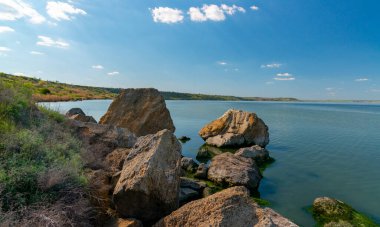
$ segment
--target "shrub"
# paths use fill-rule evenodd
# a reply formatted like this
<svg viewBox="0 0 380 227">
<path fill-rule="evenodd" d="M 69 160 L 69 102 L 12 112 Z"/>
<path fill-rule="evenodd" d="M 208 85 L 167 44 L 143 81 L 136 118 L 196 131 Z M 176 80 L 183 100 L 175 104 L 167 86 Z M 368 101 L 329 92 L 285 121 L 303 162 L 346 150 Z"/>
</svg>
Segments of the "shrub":
<svg viewBox="0 0 380 227">
<path fill-rule="evenodd" d="M 45 95 L 51 94 L 51 91 L 47 88 L 43 88 L 39 90 L 39 93 Z"/>
<path fill-rule="evenodd" d="M 82 173 L 81 150 L 81 142 L 74 137 L 70 129 L 62 123 L 65 118 L 57 112 L 42 107 L 37 108 L 32 101 L 29 87 L 22 87 L 16 88 L 0 79 L 0 226 L 6 225 L 15 226 L 31 226 L 48 225 L 52 226 L 73 225 L 80 223 L 87 226 L 89 218 L 84 218 L 89 214 L 84 213 L 90 206 L 84 190 L 86 181 Z"/>
</svg>

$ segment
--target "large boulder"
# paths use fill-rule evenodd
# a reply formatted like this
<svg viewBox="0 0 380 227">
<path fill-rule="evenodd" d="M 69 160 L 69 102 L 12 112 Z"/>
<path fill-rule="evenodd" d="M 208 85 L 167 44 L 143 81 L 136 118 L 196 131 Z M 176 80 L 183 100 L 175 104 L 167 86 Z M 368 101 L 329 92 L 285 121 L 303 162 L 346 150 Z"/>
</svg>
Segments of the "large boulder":
<svg viewBox="0 0 380 227">
<path fill-rule="evenodd" d="M 244 187 L 233 187 L 201 199 L 188 203 L 164 218 L 162 219 L 153 226 L 158 227 L 164 227 L 181 226 L 185 227 L 196 226 L 211 226 L 215 227 L 222 226 L 254 226 L 258 227 L 265 226 L 279 226 L 292 227 L 297 225 L 268 208 L 264 209 L 261 208 L 250 199 L 248 190 Z"/>
<path fill-rule="evenodd" d="M 208 171 L 208 179 L 215 182 L 223 185 L 228 183 L 228 186 L 245 186 L 250 189 L 254 190 L 258 188 L 260 181 L 262 177 L 260 172 L 257 166 L 253 160 L 248 158 L 237 156 L 231 153 L 227 152 L 220 155 L 215 156 L 211 161 Z"/>
<path fill-rule="evenodd" d="M 117 211 L 123 218 L 136 218 L 140 220 L 145 224 L 149 225 L 178 208 L 179 204 L 180 173 L 181 171 L 181 145 L 170 130 L 163 130 L 155 134 L 139 137 L 135 147 L 131 150 L 126 159 L 118 181 L 113 193 L 113 200 Z"/>
<path fill-rule="evenodd" d="M 240 110 L 236 110 L 230 109 L 224 115 L 203 127 L 199 132 L 199 135 L 205 140 L 207 144 L 219 147 L 227 146 L 238 147 L 249 145 L 258 145 L 264 148 L 269 142 L 269 137 L 268 128 L 264 122 L 254 113 L 245 112 Z"/>
<path fill-rule="evenodd" d="M 235 155 L 240 156 L 247 158 L 250 158 L 254 160 L 258 163 L 264 163 L 271 159 L 270 158 L 268 150 L 257 145 L 256 145 L 249 147 L 241 148 L 237 151 L 236 151 Z"/>
<path fill-rule="evenodd" d="M 118 148 L 132 148 L 136 142 L 137 137 L 127 129 L 109 125 L 101 125 L 93 123 L 89 123 L 72 120 L 67 123 L 72 128 L 79 138 L 83 142 L 86 152 L 84 162 L 85 160 L 85 166 L 94 169 L 99 169 L 105 167 L 103 162 L 108 154 L 109 154 Z"/>
<path fill-rule="evenodd" d="M 151 88 L 145 88 L 143 89 L 129 89 L 123 90 L 120 94 L 111 104 L 107 112 L 99 121 L 100 124 L 108 124 L 129 129 L 138 136 L 142 136 L 150 134 L 154 134 L 163 129 L 167 129 L 174 133 L 175 129 L 169 112 L 167 108 L 163 97 L 158 90 Z"/>
</svg>

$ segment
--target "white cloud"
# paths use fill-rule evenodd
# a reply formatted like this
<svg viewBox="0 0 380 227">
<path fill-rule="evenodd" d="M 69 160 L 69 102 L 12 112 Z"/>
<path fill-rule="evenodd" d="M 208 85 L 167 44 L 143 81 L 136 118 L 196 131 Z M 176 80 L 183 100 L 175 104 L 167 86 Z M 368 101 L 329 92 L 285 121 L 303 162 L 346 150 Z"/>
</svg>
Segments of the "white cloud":
<svg viewBox="0 0 380 227">
<path fill-rule="evenodd" d="M 296 79 L 293 77 L 281 78 L 277 77 L 275 78 L 274 79 L 274 80 L 283 81 L 292 81 Z"/>
<path fill-rule="evenodd" d="M 207 17 L 202 13 L 200 8 L 196 7 L 192 7 L 190 8 L 189 9 L 188 13 L 190 16 L 190 20 L 193 21 L 198 22 L 202 22 L 207 20 Z"/>
<path fill-rule="evenodd" d="M 209 4 L 211 5 L 204 4 L 201 8 L 195 7 L 191 7 L 188 12 L 189 15 L 191 20 L 197 22 L 203 22 L 208 20 L 215 21 L 224 21 L 226 18 L 226 14 L 229 15 L 233 15 L 237 12 L 242 12 L 242 13 L 246 12 L 244 8 L 235 5 L 229 6 L 225 4 L 223 4 L 219 6 L 214 4 Z"/>
<path fill-rule="evenodd" d="M 60 40 L 53 40 L 52 38 L 45 36 L 40 36 L 42 35 L 38 36 L 39 40 L 36 44 L 42 46 L 51 47 L 64 48 L 68 48 L 70 46 L 67 42 Z"/>
<path fill-rule="evenodd" d="M 6 26 L 0 26 L 0 33 L 10 32 L 14 32 L 15 30 L 13 28 Z"/>
<path fill-rule="evenodd" d="M 283 65 L 279 63 L 271 63 L 273 64 L 269 64 L 261 65 L 261 68 L 279 68 Z"/>
<path fill-rule="evenodd" d="M 12 51 L 10 50 L 12 49 L 5 47 L 1 47 L 0 45 L 0 56 L 3 57 L 9 56 L 5 53 Z"/>
<path fill-rule="evenodd" d="M 235 5 L 229 6 L 225 4 L 222 4 L 221 7 L 226 14 L 231 15 L 235 14 L 237 11 L 240 12 L 244 13 L 246 12 L 244 8 L 242 7 L 240 7 Z"/>
<path fill-rule="evenodd" d="M 44 55 L 44 53 L 36 51 L 30 51 L 30 54 L 35 55 Z"/>
<path fill-rule="evenodd" d="M 101 70 L 105 68 L 101 65 L 93 65 L 92 68 L 94 69 Z"/>
<path fill-rule="evenodd" d="M 268 85 L 271 85 L 275 83 L 273 81 L 269 81 L 265 83 Z"/>
<path fill-rule="evenodd" d="M 0 52 L 7 52 L 11 51 L 11 49 L 6 47 L 1 47 L 0 45 Z"/>
<path fill-rule="evenodd" d="M 17 72 L 12 74 L 15 74 L 13 75 L 20 76 L 25 76 L 25 74 L 21 72 Z"/>
<path fill-rule="evenodd" d="M 169 24 L 182 22 L 184 18 L 183 13 L 181 10 L 173 8 L 165 7 L 159 7 L 151 10 L 151 12 L 154 22 L 159 23 L 164 23 Z"/>
<path fill-rule="evenodd" d="M 370 80 L 367 78 L 359 78 L 354 81 L 358 82 L 364 82 Z"/>
<path fill-rule="evenodd" d="M 218 61 L 220 62 L 217 62 L 217 64 L 222 65 L 227 65 L 227 62 L 222 61 Z"/>
<path fill-rule="evenodd" d="M 65 2 L 55 1 L 49 1 L 46 6 L 46 10 L 48 15 L 52 18 L 58 21 L 65 20 L 71 20 L 75 18 L 73 15 L 86 15 L 87 13 L 83 10 L 75 7 Z"/>
<path fill-rule="evenodd" d="M 376 93 L 380 93 L 380 89 L 371 89 L 370 92 Z"/>
<path fill-rule="evenodd" d="M 0 20 L 13 21 L 23 18 L 27 18 L 29 22 L 36 24 L 38 24 L 42 23 L 46 21 L 45 17 L 44 17 L 40 14 L 30 5 L 26 3 L 22 0 L 0 0 L 0 4 L 2 11 L 0 11 Z"/>
<path fill-rule="evenodd" d="M 290 77 L 293 75 L 289 73 L 278 73 L 277 76 L 280 77 Z"/>
<path fill-rule="evenodd" d="M 119 72 L 115 71 L 114 72 L 110 72 L 106 74 L 110 76 L 118 75 L 121 74 Z"/>
<path fill-rule="evenodd" d="M 255 11 L 259 10 L 259 7 L 254 5 L 249 8 Z"/>
<path fill-rule="evenodd" d="M 205 15 L 207 19 L 214 21 L 222 21 L 226 19 L 224 12 L 222 8 L 216 5 L 212 4 L 210 5 L 204 5 L 202 8 L 202 10 Z"/>
</svg>

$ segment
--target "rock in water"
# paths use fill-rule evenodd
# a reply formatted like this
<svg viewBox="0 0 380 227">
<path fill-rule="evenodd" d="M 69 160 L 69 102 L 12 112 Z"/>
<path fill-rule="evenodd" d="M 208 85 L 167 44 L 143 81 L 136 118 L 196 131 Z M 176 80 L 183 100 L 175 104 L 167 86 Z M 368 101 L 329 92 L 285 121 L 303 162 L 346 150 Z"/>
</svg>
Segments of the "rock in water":
<svg viewBox="0 0 380 227">
<path fill-rule="evenodd" d="M 379 226 L 370 219 L 364 215 L 358 212 L 348 205 L 341 201 L 332 198 L 326 197 L 321 197 L 314 200 L 312 210 L 313 216 L 317 222 L 318 226 L 330 227 L 341 226 L 349 227 L 350 226 Z"/>
<path fill-rule="evenodd" d="M 73 108 L 69 110 L 65 115 L 70 119 L 79 121 L 84 122 L 97 123 L 95 119 L 91 116 L 88 116 L 84 113 L 82 109 L 78 108 Z"/>
<path fill-rule="evenodd" d="M 198 200 L 188 203 L 164 218 L 162 219 L 153 226 L 158 227 L 164 227 L 181 226 L 185 227 L 196 226 L 211 226 L 215 227 L 222 226 L 242 226 L 246 227 L 257 226 L 276 226 L 295 227 L 295 224 L 268 208 L 262 209 L 250 199 L 248 190 L 244 187 L 239 186 L 227 189 L 203 199 Z"/>
<path fill-rule="evenodd" d="M 179 202 L 180 175 L 181 169 L 181 146 L 176 137 L 168 130 L 163 130 L 158 133 L 140 137 L 134 147 L 127 156 L 119 179 L 113 193 L 113 199 L 117 212 L 123 217 L 128 218 L 132 217 L 141 220 L 145 224 L 149 225 L 178 208 Z"/>
<path fill-rule="evenodd" d="M 264 148 L 269 142 L 269 137 L 268 128 L 264 122 L 254 113 L 251 113 L 232 109 L 227 111 L 224 115 L 205 126 L 200 130 L 199 135 L 205 140 L 207 144 L 219 147 L 227 146 L 240 147 L 246 145 L 258 145 Z"/>
<path fill-rule="evenodd" d="M 268 150 L 257 145 L 255 145 L 251 147 L 242 148 L 237 151 L 236 151 L 235 155 L 240 156 L 247 158 L 251 158 L 260 164 L 260 163 L 264 163 L 270 159 L 269 153 Z"/>
<path fill-rule="evenodd" d="M 120 94 L 111 104 L 107 112 L 99 121 L 100 124 L 109 124 L 128 129 L 138 136 L 142 136 L 150 134 L 154 134 L 163 129 L 167 129 L 174 133 L 175 129 L 169 112 L 167 108 L 163 97 L 158 90 L 151 88 L 145 88 L 143 89 L 129 89 L 123 90 Z"/>
<path fill-rule="evenodd" d="M 220 155 L 215 156 L 212 160 L 208 172 L 208 179 L 217 183 L 222 184 L 226 183 L 230 186 L 245 186 L 252 190 L 256 190 L 262 177 L 258 168 L 254 161 L 251 159 L 234 155 L 228 152 Z"/>
<path fill-rule="evenodd" d="M 71 116 L 79 114 L 80 115 L 84 115 L 84 116 L 86 115 L 81 108 L 72 108 L 65 114 L 67 117 L 71 117 Z"/>
</svg>

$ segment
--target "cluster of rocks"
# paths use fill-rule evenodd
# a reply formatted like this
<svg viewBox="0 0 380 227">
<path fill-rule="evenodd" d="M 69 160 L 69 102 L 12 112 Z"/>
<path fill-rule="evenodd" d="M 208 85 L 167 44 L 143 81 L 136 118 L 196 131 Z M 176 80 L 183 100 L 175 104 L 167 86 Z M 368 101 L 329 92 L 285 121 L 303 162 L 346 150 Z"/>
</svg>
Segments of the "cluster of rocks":
<svg viewBox="0 0 380 227">
<path fill-rule="evenodd" d="M 87 116 L 80 109 L 70 110 L 67 115 L 71 120 L 67 122 L 75 131 L 86 146 L 85 160 L 86 172 L 92 192 L 92 200 L 99 207 L 102 221 L 99 225 L 114 226 L 257 226 L 297 226 L 271 209 L 259 207 L 249 196 L 250 191 L 257 188 L 262 177 L 256 162 L 265 161 L 269 156 L 268 152 L 263 148 L 256 146 L 244 148 L 235 153 L 223 153 L 214 157 L 209 166 L 204 163 L 198 165 L 193 159 L 181 156 L 181 145 L 173 134 L 175 129 L 164 99 L 156 89 L 127 89 L 116 98 L 98 124 L 94 121 L 87 120 Z M 237 141 L 241 144 L 258 145 L 265 146 L 268 142 L 267 126 L 255 115 L 242 112 L 229 111 L 228 118 L 224 123 L 235 124 L 230 127 L 232 132 L 224 130 L 226 125 L 218 132 L 228 134 L 229 141 Z M 213 133 L 207 133 L 203 130 L 206 134 L 224 138 Z M 225 185 L 232 188 L 224 189 L 218 185 Z M 232 118 L 237 116 L 242 125 Z M 243 137 L 238 138 L 238 133 L 244 133 Z M 234 129 L 240 125 L 246 129 Z M 72 117 L 78 114 L 85 117 Z M 264 134 L 256 135 L 261 130 Z M 255 133 L 249 132 L 253 129 Z"/>
<path fill-rule="evenodd" d="M 225 187 L 238 186 L 244 186 L 253 191 L 257 189 L 262 178 L 259 166 L 271 160 L 268 150 L 264 148 L 269 142 L 269 137 L 268 128 L 262 120 L 255 114 L 231 109 L 226 112 L 221 117 L 205 126 L 199 131 L 199 135 L 205 140 L 206 144 L 201 147 L 197 155 L 197 159 L 203 161 L 211 160 L 207 172 L 207 179 L 217 184 Z"/>
</svg>

